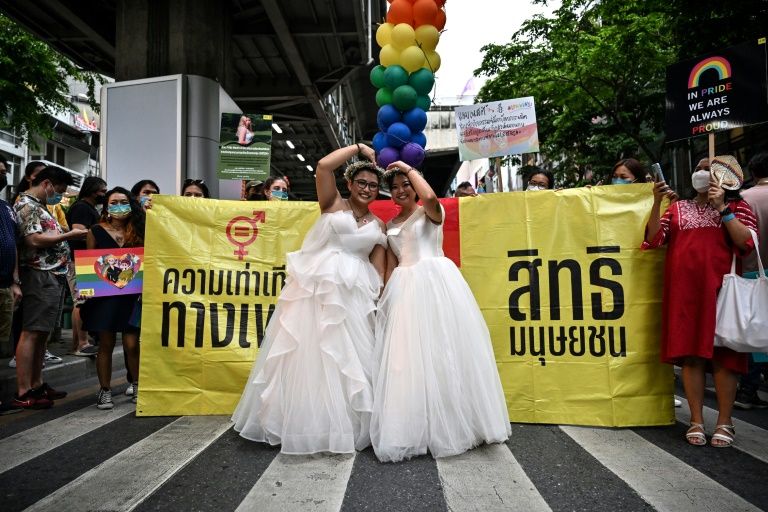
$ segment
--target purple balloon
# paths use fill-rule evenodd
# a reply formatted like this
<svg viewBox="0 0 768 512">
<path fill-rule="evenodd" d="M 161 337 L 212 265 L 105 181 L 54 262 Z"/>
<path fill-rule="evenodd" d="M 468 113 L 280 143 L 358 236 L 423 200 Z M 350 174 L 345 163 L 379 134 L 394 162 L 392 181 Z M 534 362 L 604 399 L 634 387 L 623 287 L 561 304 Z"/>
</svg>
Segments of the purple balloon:
<svg viewBox="0 0 768 512">
<path fill-rule="evenodd" d="M 391 147 L 386 147 L 381 150 L 378 156 L 378 160 L 379 166 L 385 169 L 392 163 L 400 159 L 400 155 L 399 151 L 395 148 Z"/>
<path fill-rule="evenodd" d="M 412 142 L 410 142 L 404 146 L 400 152 L 400 157 L 402 161 L 413 167 L 419 167 L 423 162 L 425 158 L 425 151 L 421 146 Z"/>
<path fill-rule="evenodd" d="M 394 122 L 387 130 L 387 137 L 388 145 L 395 148 L 400 148 L 410 141 L 411 135 L 411 131 L 408 126 L 401 122 Z"/>
</svg>

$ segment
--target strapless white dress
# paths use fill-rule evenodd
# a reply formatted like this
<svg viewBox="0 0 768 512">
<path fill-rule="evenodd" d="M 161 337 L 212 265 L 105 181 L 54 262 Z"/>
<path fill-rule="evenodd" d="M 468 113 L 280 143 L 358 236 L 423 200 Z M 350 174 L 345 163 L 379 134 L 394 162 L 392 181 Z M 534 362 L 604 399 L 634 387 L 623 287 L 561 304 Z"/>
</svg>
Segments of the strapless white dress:
<svg viewBox="0 0 768 512">
<path fill-rule="evenodd" d="M 399 264 L 390 277 L 379 303 L 376 321 L 376 340 L 374 377 L 374 405 L 371 423 L 371 441 L 376 454 L 380 461 L 397 461 L 430 452 L 434 458 L 456 455 L 482 443 L 504 442 L 511 433 L 507 409 L 487 326 L 470 289 L 454 263 L 442 255 L 442 226 L 431 223 L 420 206 L 403 224 L 388 224 L 388 244 L 398 258 Z"/>
<path fill-rule="evenodd" d="M 306 236 L 301 249 L 287 255 L 288 278 L 273 315 L 266 329 L 263 344 L 232 418 L 235 430 L 244 438 L 281 446 L 281 452 L 289 454 L 308 454 L 321 452 L 350 453 L 370 446 L 369 429 L 373 398 L 371 385 L 376 301 L 382 284 L 380 277 L 368 258 L 376 244 L 386 245 L 386 239 L 376 221 L 358 228 L 351 211 L 339 211 L 322 215 Z"/>
</svg>

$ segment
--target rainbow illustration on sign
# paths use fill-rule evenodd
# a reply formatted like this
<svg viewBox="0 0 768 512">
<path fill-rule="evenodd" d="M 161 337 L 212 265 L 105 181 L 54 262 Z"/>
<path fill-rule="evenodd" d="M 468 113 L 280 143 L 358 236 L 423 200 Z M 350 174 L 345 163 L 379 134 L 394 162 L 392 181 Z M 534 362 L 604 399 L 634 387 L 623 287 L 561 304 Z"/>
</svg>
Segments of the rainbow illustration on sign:
<svg viewBox="0 0 768 512">
<path fill-rule="evenodd" d="M 75 250 L 76 284 L 80 295 L 84 297 L 103 297 L 115 295 L 136 294 L 142 293 L 143 283 L 143 272 L 142 267 L 144 256 L 144 251 L 143 247 L 85 250 Z"/>
<path fill-rule="evenodd" d="M 715 70 L 719 76 L 718 80 L 726 79 L 731 77 L 731 66 L 729 61 L 723 57 L 719 56 L 713 56 L 700 61 L 697 65 L 693 67 L 689 76 L 688 85 L 689 89 L 694 88 L 699 86 L 700 79 L 703 73 L 710 70 Z"/>
</svg>

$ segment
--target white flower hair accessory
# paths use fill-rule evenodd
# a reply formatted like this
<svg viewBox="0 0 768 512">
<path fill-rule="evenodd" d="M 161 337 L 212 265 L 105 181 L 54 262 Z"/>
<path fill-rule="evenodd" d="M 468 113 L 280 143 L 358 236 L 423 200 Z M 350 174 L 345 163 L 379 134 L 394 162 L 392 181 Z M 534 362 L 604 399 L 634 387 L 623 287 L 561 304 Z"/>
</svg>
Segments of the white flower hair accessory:
<svg viewBox="0 0 768 512">
<path fill-rule="evenodd" d="M 344 172 L 344 178 L 350 182 L 358 172 L 364 171 L 368 171 L 376 174 L 378 179 L 381 180 L 384 174 L 384 170 L 372 162 L 365 160 L 361 160 L 354 162 L 347 167 Z"/>
</svg>

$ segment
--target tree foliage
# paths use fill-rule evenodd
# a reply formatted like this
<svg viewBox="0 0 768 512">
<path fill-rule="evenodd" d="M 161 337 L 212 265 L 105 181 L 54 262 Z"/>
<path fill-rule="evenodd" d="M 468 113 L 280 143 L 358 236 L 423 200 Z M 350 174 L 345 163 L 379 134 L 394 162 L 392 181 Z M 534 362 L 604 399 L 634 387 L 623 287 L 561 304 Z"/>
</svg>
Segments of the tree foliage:
<svg viewBox="0 0 768 512">
<path fill-rule="evenodd" d="M 86 84 L 88 88 L 91 108 L 99 109 L 94 97 L 94 89 L 97 82 L 101 83 L 100 75 L 81 69 L 46 44 L 28 33 L 7 17 L 0 13 L 0 123 L 8 128 L 14 129 L 28 142 L 30 133 L 51 136 L 52 128 L 49 114 L 75 110 L 69 96 L 68 77 Z"/>
<path fill-rule="evenodd" d="M 618 159 L 635 155 L 648 162 L 658 161 L 663 145 L 663 122 L 666 67 L 674 62 L 753 38 L 749 31 L 760 30 L 761 12 L 765 14 L 765 3 L 760 0 L 727 3 L 711 0 L 564 0 L 551 17 L 535 16 L 525 22 L 509 43 L 484 46 L 484 60 L 476 73 L 491 76 L 477 98 L 481 102 L 527 96 L 535 96 L 542 152 L 552 161 L 560 180 L 567 185 L 581 180 L 588 168 L 605 177 Z M 533 0 L 546 6 L 548 0 Z"/>
</svg>

